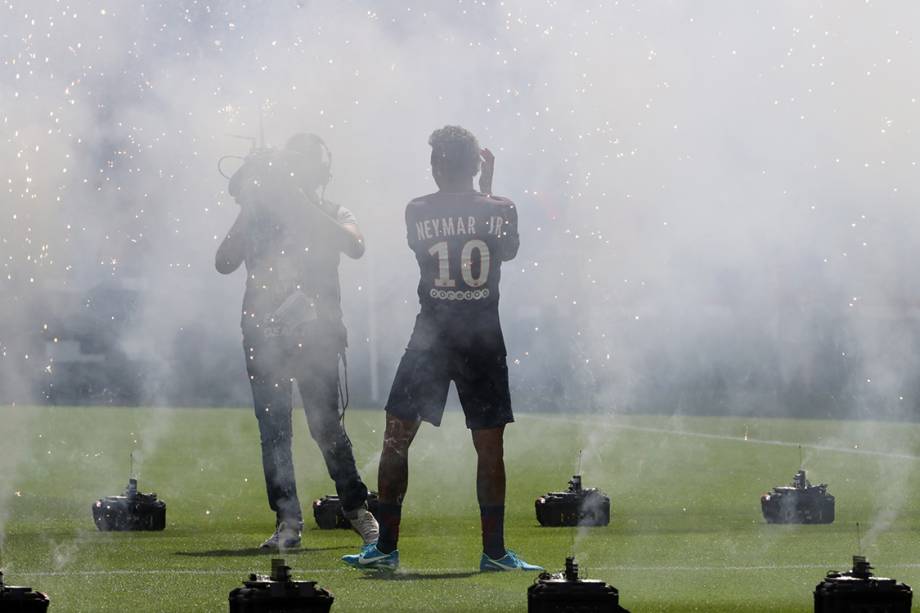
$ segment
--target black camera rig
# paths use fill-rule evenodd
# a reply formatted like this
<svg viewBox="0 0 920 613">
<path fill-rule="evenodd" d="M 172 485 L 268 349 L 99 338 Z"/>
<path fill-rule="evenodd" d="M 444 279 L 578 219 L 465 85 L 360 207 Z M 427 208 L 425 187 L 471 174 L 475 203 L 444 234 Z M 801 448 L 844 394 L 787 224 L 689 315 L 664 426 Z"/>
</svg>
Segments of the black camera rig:
<svg viewBox="0 0 920 613">
<path fill-rule="evenodd" d="M 322 138 L 316 134 L 300 133 L 291 138 L 283 149 L 266 145 L 262 113 L 259 114 L 259 137 L 237 134 L 228 134 L 232 137 L 248 141 L 250 145 L 249 152 L 245 156 L 230 154 L 222 156 L 217 160 L 217 169 L 220 175 L 230 181 L 229 192 L 243 206 L 247 198 L 241 198 L 241 190 L 254 189 L 260 196 L 250 199 L 254 201 L 275 199 L 282 195 L 287 187 L 297 187 L 296 177 L 310 169 L 312 173 L 312 187 L 320 187 L 321 193 L 318 200 L 309 189 L 303 192 L 309 202 L 325 213 L 330 213 L 324 197 L 326 188 L 332 176 L 332 153 Z M 241 165 L 229 175 L 222 167 L 227 160 L 238 160 Z M 306 152 L 315 147 L 325 159 L 308 161 Z"/>
</svg>

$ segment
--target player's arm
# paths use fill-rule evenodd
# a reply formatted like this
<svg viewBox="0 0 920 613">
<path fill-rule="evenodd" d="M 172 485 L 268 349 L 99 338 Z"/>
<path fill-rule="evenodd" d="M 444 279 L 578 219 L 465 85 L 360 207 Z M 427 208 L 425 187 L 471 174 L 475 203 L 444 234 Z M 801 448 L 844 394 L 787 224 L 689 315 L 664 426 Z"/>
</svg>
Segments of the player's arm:
<svg viewBox="0 0 920 613">
<path fill-rule="evenodd" d="M 508 205 L 503 212 L 505 223 L 502 227 L 502 235 L 500 239 L 502 261 L 509 261 L 515 257 L 519 248 L 519 237 L 517 227 L 517 212 L 514 204 L 507 200 Z M 483 148 L 480 152 L 481 160 L 481 169 L 479 182 L 480 192 L 488 195 L 492 195 L 492 183 L 494 172 L 495 155 L 487 148 Z"/>
<path fill-rule="evenodd" d="M 215 258 L 215 268 L 222 274 L 229 274 L 235 271 L 243 262 L 245 258 L 246 230 L 248 215 L 246 207 L 242 207 L 234 223 L 218 248 Z"/>
<path fill-rule="evenodd" d="M 495 155 L 487 148 L 480 149 L 481 165 L 479 184 L 480 192 L 490 195 L 492 194 L 492 183 L 494 172 L 494 167 Z"/>
<path fill-rule="evenodd" d="M 499 243 L 501 246 L 501 261 L 510 261 L 516 257 L 520 244 L 518 229 L 518 220 L 516 206 L 508 200 L 508 204 L 502 212 L 505 220 L 499 239 Z"/>
</svg>

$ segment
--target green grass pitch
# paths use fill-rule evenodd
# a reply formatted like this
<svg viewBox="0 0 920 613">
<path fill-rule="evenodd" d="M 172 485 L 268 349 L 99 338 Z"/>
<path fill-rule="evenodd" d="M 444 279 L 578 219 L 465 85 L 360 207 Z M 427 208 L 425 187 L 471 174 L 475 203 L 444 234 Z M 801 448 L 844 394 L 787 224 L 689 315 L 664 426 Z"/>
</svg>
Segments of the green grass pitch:
<svg viewBox="0 0 920 613">
<path fill-rule="evenodd" d="M 522 416 L 506 430 L 506 462 L 508 474 L 507 544 L 528 560 L 558 570 L 573 547 L 587 576 L 605 580 L 620 589 L 621 604 L 632 611 L 811 611 L 812 590 L 828 569 L 846 567 L 857 548 L 855 523 L 861 522 L 864 551 L 881 574 L 920 586 L 920 425 L 893 423 L 630 416 Z M 53 611 L 226 611 L 228 592 L 253 571 L 268 572 L 271 556 L 254 549 L 274 526 L 265 502 L 255 420 L 250 411 L 201 409 L 0 408 L 0 524 L 4 524 L 3 565 L 9 583 L 29 585 L 50 595 Z M 478 574 L 480 547 L 472 444 L 458 411 L 449 411 L 442 428 L 423 426 L 410 455 L 410 481 L 400 540 L 403 569 L 391 577 L 346 569 L 338 559 L 360 545 L 353 532 L 316 530 L 308 507 L 312 499 L 334 491 L 300 413 L 296 417 L 295 451 L 299 492 L 308 520 L 302 549 L 284 556 L 298 578 L 313 578 L 336 595 L 333 611 L 520 611 L 526 609 L 526 590 L 534 574 Z M 767 526 L 760 515 L 759 496 L 773 485 L 789 482 L 799 463 L 799 443 L 812 482 L 826 482 L 837 499 L 837 522 L 828 526 Z M 90 505 L 97 497 L 120 493 L 127 479 L 129 451 L 135 449 L 141 490 L 155 491 L 168 503 L 167 529 L 160 533 L 98 533 L 91 522 Z M 562 489 L 574 470 L 579 449 L 584 449 L 582 468 L 585 485 L 599 487 L 612 497 L 613 517 L 609 528 L 540 528 L 535 521 L 533 498 L 551 489 Z M 362 474 L 373 488 L 384 413 L 350 409 L 346 418 Z"/>
</svg>

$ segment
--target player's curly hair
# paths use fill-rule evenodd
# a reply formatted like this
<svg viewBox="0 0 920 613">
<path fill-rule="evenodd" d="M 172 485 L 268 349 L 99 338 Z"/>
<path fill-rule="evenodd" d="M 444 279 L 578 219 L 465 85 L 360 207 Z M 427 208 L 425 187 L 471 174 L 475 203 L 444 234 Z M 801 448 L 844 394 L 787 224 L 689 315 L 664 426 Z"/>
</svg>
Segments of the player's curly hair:
<svg viewBox="0 0 920 613">
<path fill-rule="evenodd" d="M 451 178 L 459 178 L 475 176 L 480 170 L 480 148 L 478 140 L 471 132 L 460 126 L 448 125 L 434 131 L 427 140 L 432 147 L 431 160 L 432 167 L 437 167 L 442 174 Z"/>
</svg>

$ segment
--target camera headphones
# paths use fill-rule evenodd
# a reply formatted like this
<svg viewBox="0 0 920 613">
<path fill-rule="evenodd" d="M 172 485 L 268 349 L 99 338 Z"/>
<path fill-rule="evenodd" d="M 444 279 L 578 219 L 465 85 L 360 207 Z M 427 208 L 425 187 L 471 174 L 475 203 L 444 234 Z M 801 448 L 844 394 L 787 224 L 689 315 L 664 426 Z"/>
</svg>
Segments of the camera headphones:
<svg viewBox="0 0 920 613">
<path fill-rule="evenodd" d="M 317 168 L 317 183 L 324 189 L 331 179 L 332 155 L 327 145 L 321 137 L 312 133 L 296 133 L 287 140 L 284 149 L 305 155 L 309 154 L 311 150 L 319 150 L 321 156 Z"/>
</svg>

